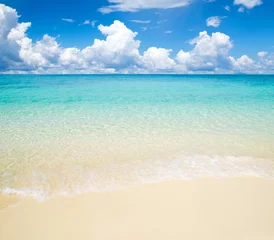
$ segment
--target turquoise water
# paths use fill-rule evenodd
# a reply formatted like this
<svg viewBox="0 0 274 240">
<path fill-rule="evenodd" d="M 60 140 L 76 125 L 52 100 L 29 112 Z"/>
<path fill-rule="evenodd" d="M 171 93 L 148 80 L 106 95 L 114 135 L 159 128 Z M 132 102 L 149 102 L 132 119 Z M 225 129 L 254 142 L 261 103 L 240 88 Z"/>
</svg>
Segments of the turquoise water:
<svg viewBox="0 0 274 240">
<path fill-rule="evenodd" d="M 0 191 L 7 193 L 15 193 L 28 194 L 38 198 L 43 198 L 61 194 L 71 194 L 87 191 L 100 191 L 128 186 L 133 184 L 177 178 L 188 179 L 204 176 L 216 176 L 220 177 L 250 175 L 269 177 L 274 178 L 274 75 L 241 75 L 237 76 L 221 75 L 52 75 L 45 76 L 36 75 L 1 75 L 0 80 Z"/>
</svg>

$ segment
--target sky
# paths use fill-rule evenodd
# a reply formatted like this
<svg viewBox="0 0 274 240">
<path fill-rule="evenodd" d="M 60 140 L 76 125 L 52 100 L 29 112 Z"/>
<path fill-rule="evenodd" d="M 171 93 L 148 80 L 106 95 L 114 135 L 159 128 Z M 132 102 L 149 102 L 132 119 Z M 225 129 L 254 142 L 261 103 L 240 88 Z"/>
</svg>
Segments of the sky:
<svg viewBox="0 0 274 240">
<path fill-rule="evenodd" d="M 121 0 L 32 0 L 0 0 L 0 73 L 138 73 L 237 73 L 274 73 L 274 1 L 267 0 Z"/>
</svg>

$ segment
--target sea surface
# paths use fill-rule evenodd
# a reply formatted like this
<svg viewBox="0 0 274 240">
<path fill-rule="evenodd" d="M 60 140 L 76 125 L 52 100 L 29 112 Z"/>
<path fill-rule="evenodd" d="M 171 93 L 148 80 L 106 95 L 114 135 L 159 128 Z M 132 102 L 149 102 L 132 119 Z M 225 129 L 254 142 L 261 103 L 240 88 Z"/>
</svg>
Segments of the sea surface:
<svg viewBox="0 0 274 240">
<path fill-rule="evenodd" d="M 192 179 L 209 176 L 215 177 L 253 176 L 274 178 L 274 75 L 60 75 L 0 75 L 0 192 L 7 194 L 21 194 L 43 200 L 59 195 L 68 195 L 91 191 L 109 191 L 142 183 L 161 181 L 165 179 Z"/>
</svg>

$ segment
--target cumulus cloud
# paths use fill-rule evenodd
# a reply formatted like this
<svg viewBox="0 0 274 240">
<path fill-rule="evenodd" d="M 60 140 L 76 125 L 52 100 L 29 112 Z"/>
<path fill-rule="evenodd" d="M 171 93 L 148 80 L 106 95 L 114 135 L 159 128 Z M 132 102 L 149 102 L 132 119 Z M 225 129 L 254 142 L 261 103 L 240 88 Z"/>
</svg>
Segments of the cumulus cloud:
<svg viewBox="0 0 274 240">
<path fill-rule="evenodd" d="M 223 33 L 217 32 L 209 34 L 205 31 L 199 33 L 199 36 L 189 41 L 192 50 L 187 51 L 181 50 L 177 53 L 173 53 L 172 49 L 160 48 L 154 46 L 150 47 L 142 53 L 139 52 L 141 42 L 138 38 L 138 33 L 131 30 L 123 23 L 117 20 L 108 26 L 99 25 L 98 29 L 104 37 L 101 39 L 95 39 L 91 45 L 83 49 L 75 48 L 77 47 L 64 48 L 57 42 L 58 38 L 53 37 L 46 34 L 38 41 L 34 41 L 27 36 L 27 31 L 31 27 L 31 23 L 27 22 L 19 22 L 19 16 L 15 10 L 0 3 L 0 72 L 3 73 L 172 73 L 216 73 L 227 73 L 240 72 L 247 73 L 274 72 L 274 55 L 266 52 L 259 52 L 257 62 L 245 55 L 237 59 L 229 55 L 229 52 L 233 46 L 233 43 L 229 36 Z"/>
<path fill-rule="evenodd" d="M 106 36 L 106 40 L 95 39 L 93 45 L 86 48 L 82 51 L 84 56 L 87 61 L 99 62 L 103 64 L 108 67 L 123 68 L 137 62 L 140 57 L 138 49 L 140 45 L 140 41 L 135 39 L 137 32 L 134 32 L 127 28 L 124 23 L 116 20 L 112 25 L 108 26 L 99 25 L 98 29 L 100 30 L 102 34 Z"/>
<path fill-rule="evenodd" d="M 194 46 L 194 50 L 187 52 L 182 51 L 184 50 L 180 50 L 176 57 L 177 62 L 181 65 L 184 70 L 193 71 L 214 71 L 219 68 L 226 69 L 230 68 L 229 50 L 231 49 L 233 45 L 230 37 L 225 34 L 218 32 L 214 33 L 210 36 L 206 31 L 200 33 L 198 37 L 190 41 L 189 43 Z"/>
<path fill-rule="evenodd" d="M 262 51 L 260 53 L 259 51 L 257 55 L 259 56 L 257 57 L 263 57 L 267 55 L 268 53 L 269 52 Z"/>
<path fill-rule="evenodd" d="M 255 8 L 253 7 L 258 6 L 262 4 L 263 3 L 262 0 L 234 0 L 234 5 L 240 5 L 240 7 L 238 11 L 240 12 L 244 12 L 245 8 L 250 9 Z"/>
<path fill-rule="evenodd" d="M 150 47 L 147 51 L 145 51 L 143 56 L 142 58 L 142 62 L 145 67 L 151 72 L 152 71 L 156 72 L 160 71 L 160 72 L 164 70 L 169 71 L 174 69 L 176 65 L 175 61 L 169 57 L 169 56 L 172 51 L 171 49 L 158 48 L 154 47 Z"/>
<path fill-rule="evenodd" d="M 274 73 L 274 53 L 270 54 L 272 53 L 265 52 L 263 51 L 258 53 L 259 60 L 260 61 L 256 64 L 260 66 L 260 72 L 265 73 Z"/>
<path fill-rule="evenodd" d="M 12 65 L 15 69 L 22 61 L 19 55 L 20 44 L 25 37 L 25 33 L 31 25 L 29 22 L 25 23 L 18 23 L 17 21 L 19 17 L 15 9 L 13 9 L 2 4 L 0 4 L 0 71 L 7 69 L 9 69 Z"/>
<path fill-rule="evenodd" d="M 37 43 L 32 43 L 32 40 L 26 37 L 24 38 L 22 42 L 19 43 L 20 47 L 19 54 L 21 58 L 24 62 L 27 65 L 31 68 L 44 67 L 53 66 L 53 65 L 58 63 L 58 58 L 61 50 L 55 38 L 51 37 L 46 34 L 41 40 L 36 42 Z"/>
<path fill-rule="evenodd" d="M 138 11 L 142 9 L 163 9 L 174 8 L 183 7 L 188 5 L 193 1 L 191 0 L 133 0 L 135 1 L 129 0 L 109 0 L 107 1 L 111 4 L 110 5 L 100 8 L 99 11 L 103 13 L 107 13 L 119 11 L 126 12 L 134 12 Z"/>
<path fill-rule="evenodd" d="M 79 68 L 81 69 L 86 67 L 82 52 L 77 48 L 67 48 L 62 50 L 59 59 L 60 64 L 64 66 L 68 66 L 74 68 Z"/>
<path fill-rule="evenodd" d="M 255 68 L 257 70 L 259 70 L 260 66 L 255 63 L 255 61 L 250 58 L 246 55 L 244 55 L 237 59 L 232 58 L 234 57 L 230 57 L 230 59 L 233 65 L 233 67 L 236 71 L 246 73 L 250 73 L 254 72 Z"/>
</svg>

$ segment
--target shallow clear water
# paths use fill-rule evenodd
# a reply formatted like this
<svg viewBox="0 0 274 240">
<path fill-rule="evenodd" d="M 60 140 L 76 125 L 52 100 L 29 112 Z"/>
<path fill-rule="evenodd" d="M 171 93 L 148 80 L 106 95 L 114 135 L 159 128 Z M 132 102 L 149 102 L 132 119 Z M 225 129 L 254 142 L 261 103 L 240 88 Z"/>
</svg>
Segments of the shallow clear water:
<svg viewBox="0 0 274 240">
<path fill-rule="evenodd" d="M 0 191 L 7 193 L 17 193 L 28 194 L 40 199 L 59 194 L 71 194 L 79 192 L 109 190 L 134 184 L 176 178 L 190 179 L 202 176 L 232 176 L 253 175 L 274 178 L 274 75 L 251 76 L 247 75 L 236 76 L 196 75 L 190 76 L 180 75 L 64 75 L 39 76 L 35 75 L 1 75 L 0 80 Z"/>
</svg>

